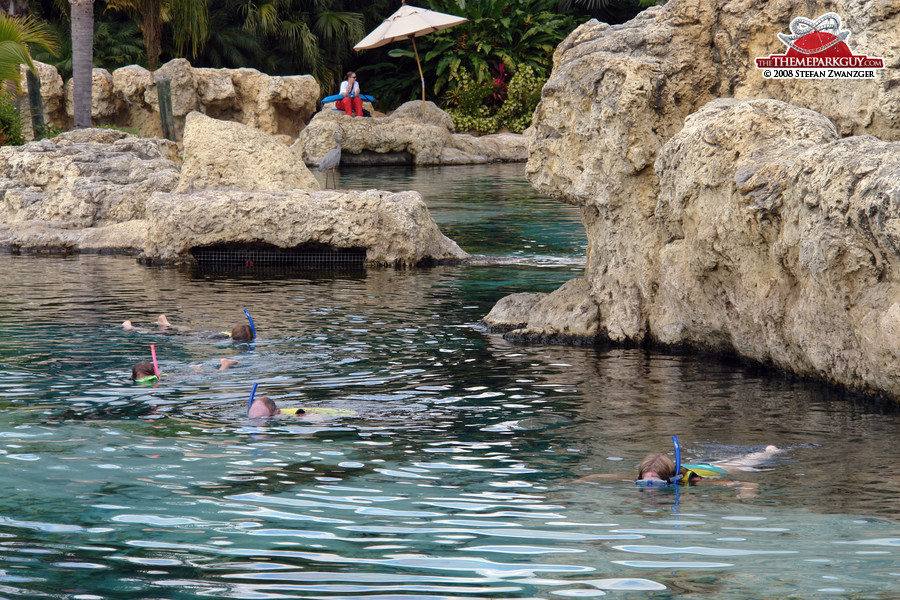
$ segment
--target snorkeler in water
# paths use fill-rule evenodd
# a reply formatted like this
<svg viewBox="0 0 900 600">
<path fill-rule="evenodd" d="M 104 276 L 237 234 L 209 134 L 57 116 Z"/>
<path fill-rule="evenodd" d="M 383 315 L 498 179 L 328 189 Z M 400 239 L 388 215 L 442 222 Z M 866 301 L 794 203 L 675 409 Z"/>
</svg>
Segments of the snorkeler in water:
<svg viewBox="0 0 900 600">
<path fill-rule="evenodd" d="M 734 473 L 744 467 L 751 467 L 759 464 L 771 458 L 775 455 L 783 451 L 773 445 L 768 445 L 764 450 L 712 463 L 685 464 L 677 465 L 666 453 L 651 453 L 642 460 L 638 468 L 636 482 L 658 482 L 663 484 L 680 483 L 691 485 L 699 482 L 704 479 L 711 479 Z"/>
<path fill-rule="evenodd" d="M 154 366 L 150 361 L 140 361 L 133 366 L 131 379 L 136 383 L 155 383 L 159 378 L 155 371 Z"/>
<path fill-rule="evenodd" d="M 230 333 L 224 332 L 213 334 L 209 337 L 212 339 L 230 339 L 236 342 L 248 342 L 253 341 L 256 337 L 256 332 L 254 324 L 248 310 L 243 309 L 249 323 L 235 326 Z M 190 329 L 172 325 L 164 314 L 161 314 L 156 321 L 156 329 L 135 326 L 130 320 L 126 320 L 122 324 L 123 329 L 127 331 L 135 331 L 143 333 L 149 333 L 153 332 L 164 333 L 168 333 L 170 329 L 179 332 L 190 332 Z"/>
<path fill-rule="evenodd" d="M 178 331 L 185 331 L 185 328 L 176 328 L 170 323 L 165 314 L 160 314 L 156 322 L 156 330 L 150 328 L 135 326 L 131 320 L 127 320 L 122 323 L 122 328 L 127 331 L 135 331 L 143 333 L 149 333 L 154 331 L 162 333 L 166 333 L 171 328 L 175 329 Z"/>
<path fill-rule="evenodd" d="M 661 487 L 673 485 L 694 485 L 702 483 L 711 483 L 727 486 L 736 486 L 745 491 L 742 495 L 749 495 L 759 484 L 721 479 L 722 477 L 762 463 L 785 450 L 772 445 L 766 446 L 764 450 L 711 463 L 701 463 L 681 464 L 680 455 L 680 447 L 676 437 L 672 437 L 675 444 L 675 461 L 667 453 L 650 453 L 642 460 L 638 467 L 635 483 L 644 487 Z M 620 479 L 621 476 L 613 474 L 594 474 L 578 479 L 573 483 L 592 482 L 607 479 Z"/>
</svg>

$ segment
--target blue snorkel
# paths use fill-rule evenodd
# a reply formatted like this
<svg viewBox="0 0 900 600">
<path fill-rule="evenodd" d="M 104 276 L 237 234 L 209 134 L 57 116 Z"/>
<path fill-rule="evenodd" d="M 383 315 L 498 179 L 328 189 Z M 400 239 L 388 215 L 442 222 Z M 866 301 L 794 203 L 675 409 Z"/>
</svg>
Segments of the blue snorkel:
<svg viewBox="0 0 900 600">
<path fill-rule="evenodd" d="M 254 324 L 249 312 L 247 309 L 242 309 L 245 314 L 247 318 L 253 334 L 254 340 L 256 337 L 256 332 Z"/>
<path fill-rule="evenodd" d="M 681 468 L 681 453 L 679 441 L 677 436 L 673 436 L 672 439 L 674 445 L 675 455 L 675 472 L 674 476 L 670 479 L 670 483 L 677 484 L 682 477 L 680 472 Z"/>
<path fill-rule="evenodd" d="M 250 396 L 248 400 L 247 410 L 249 411 L 249 410 L 252 405 L 258 385 L 258 383 L 254 383 Z"/>
</svg>

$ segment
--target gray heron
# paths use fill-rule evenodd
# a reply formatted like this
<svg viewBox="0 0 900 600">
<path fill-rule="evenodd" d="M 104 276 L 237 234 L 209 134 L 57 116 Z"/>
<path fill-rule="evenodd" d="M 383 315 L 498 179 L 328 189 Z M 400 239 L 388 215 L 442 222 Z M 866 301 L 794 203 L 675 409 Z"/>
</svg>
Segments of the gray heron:
<svg viewBox="0 0 900 600">
<path fill-rule="evenodd" d="M 340 131 L 335 131 L 334 138 L 338 146 L 325 154 L 318 166 L 318 172 L 326 171 L 326 177 L 325 186 L 327 190 L 328 178 L 327 170 L 331 170 L 332 176 L 332 183 L 336 188 L 335 171 L 336 167 L 340 164 L 341 158 L 341 143 L 342 135 Z"/>
</svg>

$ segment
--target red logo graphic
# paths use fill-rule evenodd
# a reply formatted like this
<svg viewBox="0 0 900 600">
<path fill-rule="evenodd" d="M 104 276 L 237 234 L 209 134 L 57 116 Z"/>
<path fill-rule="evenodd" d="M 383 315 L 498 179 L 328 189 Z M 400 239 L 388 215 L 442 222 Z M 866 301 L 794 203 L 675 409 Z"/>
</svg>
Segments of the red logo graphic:
<svg viewBox="0 0 900 600">
<path fill-rule="evenodd" d="M 854 54 L 847 43 L 850 31 L 841 29 L 841 18 L 835 13 L 827 13 L 814 21 L 803 17 L 794 18 L 790 24 L 790 34 L 779 33 L 778 37 L 787 47 L 785 54 L 773 54 L 767 57 L 759 57 L 755 59 L 757 68 L 763 71 L 764 79 L 805 78 L 830 79 L 846 78 L 851 79 L 870 79 L 875 77 L 876 70 L 885 68 L 882 57 L 870 57 L 864 54 Z"/>
</svg>

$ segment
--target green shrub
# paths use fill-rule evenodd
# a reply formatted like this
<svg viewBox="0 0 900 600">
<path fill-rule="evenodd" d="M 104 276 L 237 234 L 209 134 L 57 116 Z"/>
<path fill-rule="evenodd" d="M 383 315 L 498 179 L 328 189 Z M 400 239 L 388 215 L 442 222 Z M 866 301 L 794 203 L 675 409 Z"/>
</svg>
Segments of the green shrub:
<svg viewBox="0 0 900 600">
<path fill-rule="evenodd" d="M 510 80 L 506 90 L 506 96 L 498 107 L 490 107 L 487 103 L 495 89 L 490 81 L 476 82 L 465 69 L 460 69 L 456 75 L 456 87 L 444 96 L 448 107 L 447 111 L 453 119 L 455 127 L 461 131 L 475 131 L 483 133 L 493 133 L 502 128 L 506 128 L 515 133 L 520 133 L 530 125 L 533 113 L 540 99 L 540 95 L 545 79 L 538 77 L 531 65 L 521 65 Z"/>
<path fill-rule="evenodd" d="M 112 125 L 106 124 L 108 125 L 100 125 L 96 128 L 102 129 L 115 130 L 124 132 L 137 137 L 141 137 L 141 136 L 138 130 L 133 128 L 128 128 Z"/>
<path fill-rule="evenodd" d="M 48 139 L 55 137 L 61 133 L 63 133 L 65 130 L 52 124 L 45 124 L 40 131 L 35 131 L 35 140 Z"/>
<path fill-rule="evenodd" d="M 17 146 L 25 143 L 22 127 L 21 116 L 11 96 L 4 95 L 0 97 L 0 146 L 13 145 Z"/>
</svg>

